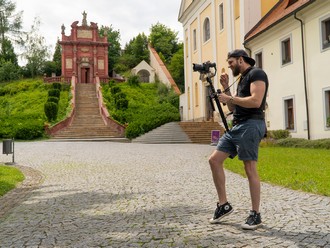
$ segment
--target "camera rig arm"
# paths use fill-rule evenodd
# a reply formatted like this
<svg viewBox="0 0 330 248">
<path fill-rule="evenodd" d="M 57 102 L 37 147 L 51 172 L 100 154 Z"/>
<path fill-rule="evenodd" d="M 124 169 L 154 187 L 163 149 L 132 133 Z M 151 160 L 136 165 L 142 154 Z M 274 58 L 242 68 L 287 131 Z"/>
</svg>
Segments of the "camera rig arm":
<svg viewBox="0 0 330 248">
<path fill-rule="evenodd" d="M 216 63 L 210 63 L 209 61 L 200 65 L 198 64 L 193 64 L 193 71 L 198 71 L 200 74 L 200 78 L 201 82 L 206 80 L 209 84 L 209 97 L 211 106 L 213 111 L 215 111 L 215 108 L 213 102 L 213 98 L 215 102 L 221 117 L 226 132 L 230 131 L 229 130 L 228 124 L 224 113 L 221 106 L 220 102 L 218 98 L 218 94 L 222 92 L 219 88 L 216 92 L 213 84 L 212 79 L 216 74 L 217 70 L 216 67 Z M 209 69 L 214 68 L 214 72 L 213 72 Z"/>
<path fill-rule="evenodd" d="M 221 117 L 223 124 L 227 133 L 229 130 L 228 124 L 224 113 L 221 106 L 218 96 L 219 95 L 217 94 L 222 92 L 219 90 L 216 92 L 211 79 L 210 77 L 206 77 L 207 83 L 208 81 L 210 88 L 209 86 L 209 91 L 211 106 L 213 106 L 212 109 L 215 110 L 213 103 L 213 98 L 215 102 Z"/>
</svg>

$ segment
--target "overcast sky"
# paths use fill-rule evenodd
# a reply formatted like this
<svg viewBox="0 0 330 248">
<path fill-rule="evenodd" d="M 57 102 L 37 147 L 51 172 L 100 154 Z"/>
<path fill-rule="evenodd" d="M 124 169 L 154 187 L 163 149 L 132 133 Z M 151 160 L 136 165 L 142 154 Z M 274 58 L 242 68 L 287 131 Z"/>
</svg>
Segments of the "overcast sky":
<svg viewBox="0 0 330 248">
<path fill-rule="evenodd" d="M 99 27 L 112 25 L 115 30 L 119 30 L 121 37 L 121 43 L 122 47 L 138 34 L 143 32 L 148 36 L 150 32 L 150 27 L 158 22 L 165 25 L 174 31 L 178 32 L 179 41 L 183 42 L 183 27 L 178 21 L 178 17 L 181 0 L 89 0 L 12 0 L 16 5 L 16 12 L 23 10 L 23 27 L 24 31 L 29 31 L 35 17 L 39 17 L 41 21 L 40 33 L 46 40 L 47 44 L 52 46 L 52 54 L 58 37 L 61 39 L 61 27 L 63 23 L 66 28 L 64 34 L 69 35 L 71 31 L 71 24 L 75 21 L 79 21 L 80 26 L 83 18 L 82 13 L 86 10 L 88 25 L 91 21 L 97 23 Z"/>
</svg>

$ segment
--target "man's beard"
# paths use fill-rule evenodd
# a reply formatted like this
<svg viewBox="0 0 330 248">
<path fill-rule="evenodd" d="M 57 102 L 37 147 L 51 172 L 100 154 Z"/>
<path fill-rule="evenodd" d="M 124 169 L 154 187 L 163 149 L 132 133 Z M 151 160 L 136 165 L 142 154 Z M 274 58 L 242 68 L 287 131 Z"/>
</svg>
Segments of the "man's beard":
<svg viewBox="0 0 330 248">
<path fill-rule="evenodd" d="M 237 65 L 233 68 L 232 73 L 234 77 L 235 77 L 239 75 L 240 74 L 240 70 L 238 65 Z"/>
</svg>

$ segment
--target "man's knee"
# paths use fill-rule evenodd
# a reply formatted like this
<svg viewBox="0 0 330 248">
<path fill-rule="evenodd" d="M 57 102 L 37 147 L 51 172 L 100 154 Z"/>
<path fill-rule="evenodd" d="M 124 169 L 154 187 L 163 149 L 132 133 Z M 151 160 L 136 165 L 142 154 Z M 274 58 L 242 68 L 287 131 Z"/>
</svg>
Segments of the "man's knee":
<svg viewBox="0 0 330 248">
<path fill-rule="evenodd" d="M 212 153 L 208 160 L 211 167 L 211 168 L 214 167 L 222 166 L 223 163 L 226 157 L 227 156 L 223 153 L 218 151 L 214 151 L 216 152 Z"/>
<path fill-rule="evenodd" d="M 210 166 L 213 167 L 217 165 L 218 163 L 219 165 L 219 163 L 216 158 L 216 155 L 215 157 L 213 153 L 209 158 L 208 161 Z"/>
</svg>

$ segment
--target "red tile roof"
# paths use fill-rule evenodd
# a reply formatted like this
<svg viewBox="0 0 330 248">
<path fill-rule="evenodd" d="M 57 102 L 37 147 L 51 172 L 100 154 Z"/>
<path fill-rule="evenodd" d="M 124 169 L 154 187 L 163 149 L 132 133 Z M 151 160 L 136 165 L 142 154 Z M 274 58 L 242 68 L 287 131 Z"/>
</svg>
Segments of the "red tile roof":
<svg viewBox="0 0 330 248">
<path fill-rule="evenodd" d="M 281 0 L 258 22 L 245 36 L 245 43 L 246 43 L 267 30 L 279 23 L 283 20 L 290 16 L 294 14 L 294 12 L 299 10 L 314 2 L 315 0 L 298 0 L 290 5 L 289 4 L 293 0 Z"/>
</svg>

